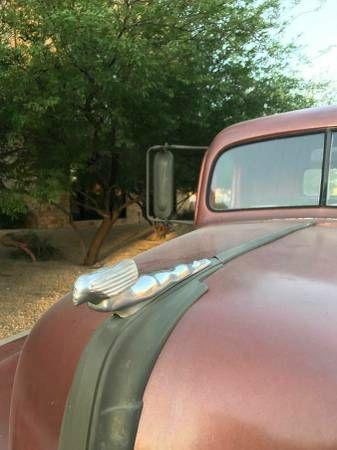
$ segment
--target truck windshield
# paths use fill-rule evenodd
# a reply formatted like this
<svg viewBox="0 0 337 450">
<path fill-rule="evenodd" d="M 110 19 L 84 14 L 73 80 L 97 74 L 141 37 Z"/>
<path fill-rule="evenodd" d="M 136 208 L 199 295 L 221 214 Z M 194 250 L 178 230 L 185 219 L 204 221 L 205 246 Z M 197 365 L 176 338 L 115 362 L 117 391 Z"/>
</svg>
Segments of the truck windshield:
<svg viewBox="0 0 337 450">
<path fill-rule="evenodd" d="M 275 139 L 267 141 L 251 143 L 232 148 L 224 152 L 217 161 L 212 175 L 209 203 L 213 210 L 227 210 L 276 207 L 319 206 L 322 175 L 324 144 L 324 133 L 317 133 L 308 135 Z M 329 179 L 332 184 L 331 177 L 337 178 L 337 170 Z"/>
</svg>

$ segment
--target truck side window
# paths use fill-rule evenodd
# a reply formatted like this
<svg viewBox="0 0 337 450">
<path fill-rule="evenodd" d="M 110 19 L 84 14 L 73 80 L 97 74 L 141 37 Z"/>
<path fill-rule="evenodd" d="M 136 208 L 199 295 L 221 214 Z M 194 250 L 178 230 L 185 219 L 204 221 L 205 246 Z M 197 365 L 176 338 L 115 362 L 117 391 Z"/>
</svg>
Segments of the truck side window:
<svg viewBox="0 0 337 450">
<path fill-rule="evenodd" d="M 317 206 L 319 202 L 323 163 L 324 133 L 317 133 L 308 135 L 272 139 L 267 141 L 250 143 L 226 150 L 217 160 L 212 177 L 209 201 L 210 207 L 215 210 L 227 210 L 259 208 L 303 206 Z M 336 164 L 337 162 L 337 148 L 336 150 Z"/>
</svg>

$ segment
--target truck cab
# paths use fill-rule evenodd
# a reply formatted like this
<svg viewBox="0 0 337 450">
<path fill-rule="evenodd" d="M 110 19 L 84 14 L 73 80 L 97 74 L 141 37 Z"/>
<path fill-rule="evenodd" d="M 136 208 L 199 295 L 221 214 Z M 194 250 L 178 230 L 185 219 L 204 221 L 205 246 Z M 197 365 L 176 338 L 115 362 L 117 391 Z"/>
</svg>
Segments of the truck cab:
<svg viewBox="0 0 337 450">
<path fill-rule="evenodd" d="M 205 153 L 200 173 L 195 215 L 195 230 L 137 256 L 133 261 L 81 281 L 76 288 L 46 312 L 30 332 L 0 345 L 0 450 L 96 450 L 101 449 L 178 450 L 328 450 L 337 448 L 337 296 L 336 258 L 337 235 L 337 106 L 291 112 L 252 120 L 228 127 L 217 135 Z M 158 197 L 169 221 L 173 196 Z M 173 185 L 168 171 L 167 186 Z M 104 296 L 108 284 L 111 293 Z"/>
</svg>

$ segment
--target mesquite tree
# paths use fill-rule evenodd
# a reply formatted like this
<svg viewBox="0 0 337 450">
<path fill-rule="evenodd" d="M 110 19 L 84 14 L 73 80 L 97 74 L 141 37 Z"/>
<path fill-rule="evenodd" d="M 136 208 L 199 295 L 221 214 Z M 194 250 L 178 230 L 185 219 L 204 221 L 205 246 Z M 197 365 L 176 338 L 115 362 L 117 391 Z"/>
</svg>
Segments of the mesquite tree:
<svg viewBox="0 0 337 450">
<path fill-rule="evenodd" d="M 130 203 L 142 201 L 144 190 L 144 150 L 150 145 L 164 142 L 206 145 L 216 131 L 233 122 L 261 115 L 311 105 L 307 86 L 287 69 L 287 64 L 294 51 L 293 47 L 281 45 L 276 38 L 281 27 L 279 0 L 52 0 L 4 0 L 0 9 L 0 155 L 3 165 L 0 169 L 0 210 L 12 213 L 23 210 L 25 195 L 56 202 L 58 192 L 74 193 L 74 202 L 97 213 L 103 219 L 86 254 L 85 264 L 94 264 L 105 237 L 123 209 Z"/>
</svg>

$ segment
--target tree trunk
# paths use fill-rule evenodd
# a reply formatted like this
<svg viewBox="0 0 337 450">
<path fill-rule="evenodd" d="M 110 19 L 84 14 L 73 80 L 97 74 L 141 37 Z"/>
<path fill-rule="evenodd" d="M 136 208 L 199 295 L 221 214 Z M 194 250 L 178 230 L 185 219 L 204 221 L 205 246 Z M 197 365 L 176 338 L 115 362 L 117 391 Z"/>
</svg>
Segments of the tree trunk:
<svg viewBox="0 0 337 450">
<path fill-rule="evenodd" d="M 90 243 L 89 247 L 84 260 L 84 265 L 92 265 L 96 263 L 98 259 L 98 255 L 101 248 L 108 234 L 112 227 L 117 221 L 121 212 L 126 208 L 132 204 L 136 202 L 136 199 L 130 199 L 123 204 L 120 208 L 113 213 L 111 217 L 107 215 L 104 216 L 100 225 L 96 232 L 94 237 Z"/>
<path fill-rule="evenodd" d="M 97 262 L 99 252 L 103 243 L 109 232 L 114 222 L 115 221 L 108 217 L 104 217 L 98 229 L 97 230 L 95 235 L 90 244 L 84 260 L 84 265 L 90 266 Z"/>
</svg>

